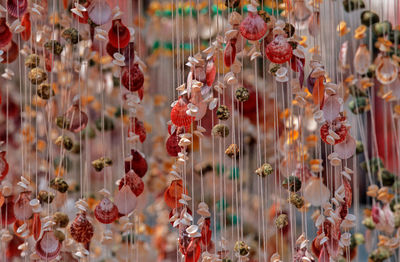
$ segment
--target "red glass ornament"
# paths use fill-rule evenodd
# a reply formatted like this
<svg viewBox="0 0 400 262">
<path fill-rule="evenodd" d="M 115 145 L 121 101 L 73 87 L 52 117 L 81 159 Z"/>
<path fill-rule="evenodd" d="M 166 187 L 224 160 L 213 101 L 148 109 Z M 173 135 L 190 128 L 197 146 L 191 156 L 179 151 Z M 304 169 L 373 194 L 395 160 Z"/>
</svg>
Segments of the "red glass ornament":
<svg viewBox="0 0 400 262">
<path fill-rule="evenodd" d="M 24 31 L 21 33 L 21 37 L 24 41 L 28 41 L 30 39 L 31 33 L 31 28 L 30 13 L 28 12 L 26 13 L 25 13 L 21 21 L 21 25 L 25 27 Z"/>
<path fill-rule="evenodd" d="M 94 214 L 97 220 L 101 223 L 105 224 L 109 224 L 113 222 L 118 218 L 119 214 L 117 206 L 109 199 L 105 197 L 99 202 L 94 211 Z"/>
<path fill-rule="evenodd" d="M 7 8 L 8 14 L 16 18 L 21 17 L 27 10 L 28 5 L 28 1 L 26 0 L 7 0 Z"/>
<path fill-rule="evenodd" d="M 130 33 L 128 28 L 122 23 L 121 19 L 117 19 L 112 21 L 112 26 L 109 31 L 108 34 L 109 38 L 109 42 L 113 47 L 121 49 L 125 47 L 129 44 L 130 38 Z"/>
<path fill-rule="evenodd" d="M 6 155 L 6 151 L 0 151 L 0 181 L 1 181 L 5 178 L 8 173 L 9 169 L 9 165 L 5 157 Z"/>
<path fill-rule="evenodd" d="M 10 43 L 12 38 L 12 34 L 7 24 L 6 23 L 6 19 L 7 18 L 4 17 L 0 18 L 0 48 L 4 48 L 5 47 Z"/>
<path fill-rule="evenodd" d="M 207 86 L 212 86 L 213 82 L 214 83 L 216 75 L 216 71 L 217 72 L 215 64 L 213 60 L 211 60 L 207 62 L 206 69 L 206 82 Z"/>
<path fill-rule="evenodd" d="M 347 136 L 348 130 L 344 123 L 346 121 L 346 117 L 342 116 L 340 116 L 330 123 L 327 122 L 321 126 L 320 133 L 321 138 L 324 142 L 328 144 L 327 140 L 326 139 L 329 134 L 329 129 L 330 129 L 339 135 L 340 139 L 335 139 L 335 144 L 337 144 L 343 142 Z"/>
<path fill-rule="evenodd" d="M 15 222 L 16 220 L 16 218 L 14 214 L 14 203 L 12 195 L 11 197 L 5 197 L 5 200 L 1 207 L 1 225 L 3 226 L 11 224 Z"/>
<path fill-rule="evenodd" d="M 139 137 L 140 142 L 142 143 L 145 141 L 146 137 L 146 131 L 143 122 L 139 120 L 135 117 L 130 119 L 130 124 L 128 128 L 128 137 L 132 136 L 132 134 L 138 135 Z"/>
<path fill-rule="evenodd" d="M 61 242 L 55 237 L 54 232 L 54 231 L 50 230 L 51 231 L 45 231 L 42 236 L 36 243 L 35 248 L 36 252 L 40 257 L 42 259 L 46 261 L 52 260 L 56 258 L 60 252 L 61 248 Z"/>
<path fill-rule="evenodd" d="M 264 21 L 258 14 L 253 12 L 249 12 L 247 17 L 241 22 L 240 27 L 240 32 L 243 37 L 249 40 L 253 40 L 253 41 L 261 39 L 266 33 L 268 29 L 267 25 Z"/>
<path fill-rule="evenodd" d="M 265 54 L 270 61 L 277 64 L 281 64 L 287 62 L 291 59 L 292 55 L 292 47 L 284 37 L 280 35 L 279 35 L 275 37 L 273 41 L 268 44 L 267 45 L 265 49 Z"/>
<path fill-rule="evenodd" d="M 181 152 L 181 148 L 178 144 L 179 142 L 179 138 L 176 134 L 176 131 L 174 134 L 170 135 L 166 142 L 166 149 L 168 154 L 173 157 L 177 157 L 179 152 Z"/>
<path fill-rule="evenodd" d="M 144 183 L 140 177 L 132 170 L 130 170 L 130 171 L 126 173 L 124 177 L 120 180 L 119 186 L 119 190 L 126 184 L 127 184 L 135 195 L 138 196 L 142 194 L 144 190 Z"/>
<path fill-rule="evenodd" d="M 181 180 L 173 180 L 170 185 L 166 190 L 164 193 L 164 199 L 167 205 L 168 206 L 173 209 L 173 208 L 177 208 L 182 206 L 183 205 L 177 201 L 181 198 L 182 193 L 186 193 L 186 191 L 183 186 L 183 181 Z"/>
<path fill-rule="evenodd" d="M 140 69 L 138 64 L 134 64 L 133 66 L 128 67 L 124 67 L 122 71 L 122 85 L 127 89 L 130 91 L 138 91 L 143 86 L 144 82 L 144 76 L 141 70 Z"/>
<path fill-rule="evenodd" d="M 188 107 L 187 106 L 187 102 L 181 97 L 180 97 L 177 102 L 174 106 L 171 111 L 171 120 L 174 125 L 178 127 L 184 127 L 188 129 L 189 129 L 190 126 L 194 119 L 194 117 L 187 115 L 186 110 L 187 112 Z"/>
<path fill-rule="evenodd" d="M 88 244 L 93 236 L 94 234 L 94 230 L 93 226 L 87 218 L 85 212 L 84 212 L 77 214 L 76 218 L 75 218 L 70 227 L 70 231 L 72 238 L 76 241 L 80 243 Z"/>
<path fill-rule="evenodd" d="M 32 208 L 29 203 L 31 199 L 30 200 L 30 196 L 31 192 L 27 191 L 20 193 L 14 204 L 14 216 L 19 220 L 23 221 L 27 220 L 32 217 L 33 211 L 32 213 Z"/>
<path fill-rule="evenodd" d="M 225 66 L 229 67 L 234 63 L 236 56 L 236 39 L 231 39 L 227 45 L 226 45 L 224 53 L 224 62 Z"/>
<path fill-rule="evenodd" d="M 133 66 L 135 61 L 134 62 L 135 56 L 135 46 L 134 42 L 129 42 L 129 44 L 123 49 L 122 54 L 124 55 L 125 59 L 125 63 L 129 66 Z"/>
<path fill-rule="evenodd" d="M 131 170 L 133 170 L 139 177 L 143 177 L 146 173 L 148 168 L 147 162 L 140 152 L 139 152 L 133 148 L 131 151 L 131 157 L 125 161 L 125 172 L 127 173 Z"/>
</svg>

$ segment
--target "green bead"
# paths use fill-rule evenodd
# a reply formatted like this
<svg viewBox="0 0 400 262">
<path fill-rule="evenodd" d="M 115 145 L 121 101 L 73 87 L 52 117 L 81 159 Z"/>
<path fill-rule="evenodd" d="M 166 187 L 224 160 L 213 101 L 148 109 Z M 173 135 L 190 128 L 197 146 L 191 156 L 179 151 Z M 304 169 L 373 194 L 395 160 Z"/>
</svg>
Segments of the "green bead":
<svg viewBox="0 0 400 262">
<path fill-rule="evenodd" d="M 392 29 L 392 24 L 388 21 L 382 21 L 384 22 L 376 23 L 374 24 L 372 30 L 374 34 L 378 37 L 382 37 L 382 36 L 390 34 L 390 33 Z"/>
<path fill-rule="evenodd" d="M 365 8 L 365 3 L 361 0 L 343 0 L 343 6 L 346 12 L 350 12 L 355 10 Z"/>
<path fill-rule="evenodd" d="M 369 26 L 379 22 L 379 16 L 375 13 L 371 11 L 368 10 L 361 13 L 361 23 L 364 25 L 369 27 Z"/>
<path fill-rule="evenodd" d="M 358 140 L 356 142 L 356 154 L 360 154 L 364 152 L 364 147 L 362 142 Z"/>
<path fill-rule="evenodd" d="M 352 112 L 354 114 L 361 114 L 367 111 L 368 109 L 369 103 L 369 99 L 368 99 L 364 97 L 356 97 L 355 99 L 350 101 L 349 104 L 349 108 Z"/>
<path fill-rule="evenodd" d="M 292 192 L 296 192 L 300 190 L 302 184 L 300 179 L 296 176 L 290 176 L 286 178 L 285 179 L 282 183 L 282 186 L 286 189 Z"/>
<path fill-rule="evenodd" d="M 395 175 L 387 170 L 385 169 L 381 169 L 380 173 L 380 177 L 382 181 L 383 186 L 386 186 L 390 187 L 394 184 L 395 180 Z"/>
<path fill-rule="evenodd" d="M 106 116 L 104 116 L 104 131 L 110 131 L 114 130 L 114 124 L 112 119 Z M 98 131 L 102 131 L 103 129 L 103 125 L 101 117 L 100 119 L 97 119 L 95 124 Z"/>
<path fill-rule="evenodd" d="M 55 55 L 60 55 L 62 53 L 63 49 L 63 47 L 58 41 L 54 40 L 50 40 L 44 44 L 45 49 L 51 52 Z"/>
</svg>

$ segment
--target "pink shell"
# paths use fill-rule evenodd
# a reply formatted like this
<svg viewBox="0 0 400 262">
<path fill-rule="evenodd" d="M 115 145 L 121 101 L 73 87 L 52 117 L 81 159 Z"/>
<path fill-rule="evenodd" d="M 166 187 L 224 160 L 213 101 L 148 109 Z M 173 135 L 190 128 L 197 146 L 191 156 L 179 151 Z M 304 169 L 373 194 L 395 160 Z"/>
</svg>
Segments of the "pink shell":
<svg viewBox="0 0 400 262">
<path fill-rule="evenodd" d="M 354 155 L 354 154 L 356 150 L 356 143 L 355 139 L 348 134 L 345 140 L 341 143 L 334 146 L 334 152 L 338 154 L 339 158 L 343 159 L 347 159 Z"/>
<path fill-rule="evenodd" d="M 258 40 L 262 38 L 266 33 L 268 29 L 267 25 L 264 21 L 259 15 L 255 13 L 249 12 L 247 17 L 241 22 L 240 27 L 240 32 L 243 37 L 249 40 Z"/>
<path fill-rule="evenodd" d="M 32 213 L 32 208 L 29 204 L 30 200 L 30 192 L 21 192 L 15 202 L 14 207 L 14 214 L 16 218 L 17 219 L 23 221 L 27 220 L 32 217 L 33 211 Z"/>
<path fill-rule="evenodd" d="M 26 0 L 7 0 L 7 10 L 10 15 L 17 18 L 23 16 L 24 14 L 27 10 L 28 5 L 28 1 Z"/>
<path fill-rule="evenodd" d="M 98 221 L 104 224 L 109 224 L 115 221 L 118 217 L 118 209 L 116 205 L 110 200 L 107 198 L 103 198 L 100 202 L 96 207 L 94 211 L 95 216 Z"/>
<path fill-rule="evenodd" d="M 72 105 L 68 110 L 65 115 L 65 118 L 69 120 L 70 124 L 67 128 L 68 128 L 68 130 L 76 133 L 81 131 L 82 130 L 87 126 L 88 120 L 86 113 L 85 113 L 78 108 L 80 107 L 76 105 Z"/>
<path fill-rule="evenodd" d="M 329 122 L 331 122 L 338 117 L 340 112 L 341 106 L 340 102 L 338 101 L 338 97 L 336 96 L 330 96 L 325 100 L 323 109 L 322 110 L 324 114 L 324 118 Z"/>
<path fill-rule="evenodd" d="M 112 14 L 111 8 L 107 2 L 103 0 L 94 0 L 90 5 L 88 8 L 88 15 L 91 20 L 97 25 L 103 25 L 109 22 L 110 22 Z"/>
<path fill-rule="evenodd" d="M 120 214 L 125 215 L 129 214 L 130 213 L 136 208 L 137 202 L 137 198 L 128 185 L 124 185 L 116 194 L 114 198 L 115 205 L 116 205 L 118 209 Z"/>
<path fill-rule="evenodd" d="M 35 245 L 36 252 L 43 260 L 48 261 L 53 259 L 57 257 L 60 251 L 61 247 L 61 243 L 56 238 L 53 231 L 45 231 L 40 239 L 36 242 L 36 247 Z"/>
</svg>

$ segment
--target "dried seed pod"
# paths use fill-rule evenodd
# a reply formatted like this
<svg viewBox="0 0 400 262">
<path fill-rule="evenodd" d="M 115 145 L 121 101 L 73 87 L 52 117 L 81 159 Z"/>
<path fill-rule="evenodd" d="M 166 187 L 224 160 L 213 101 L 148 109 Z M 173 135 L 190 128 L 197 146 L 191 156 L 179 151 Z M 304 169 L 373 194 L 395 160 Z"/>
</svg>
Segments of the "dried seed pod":
<svg viewBox="0 0 400 262">
<path fill-rule="evenodd" d="M 60 55 L 63 50 L 63 47 L 58 41 L 54 40 L 50 40 L 44 44 L 44 46 L 46 49 L 47 50 L 55 55 Z"/>
<path fill-rule="evenodd" d="M 29 68 L 33 68 L 37 67 L 40 63 L 40 57 L 38 55 L 34 54 L 31 54 L 27 56 L 25 60 L 25 66 Z"/>
<path fill-rule="evenodd" d="M 45 100 L 47 100 L 52 96 L 54 96 L 54 92 L 51 87 L 50 84 L 46 83 L 43 83 L 39 85 L 37 89 L 37 95 L 41 98 Z"/>
<path fill-rule="evenodd" d="M 229 157 L 232 158 L 238 158 L 239 156 L 239 148 L 237 144 L 232 144 L 225 150 L 225 154 Z"/>
<path fill-rule="evenodd" d="M 69 218 L 67 214 L 60 212 L 55 212 L 53 216 L 53 220 L 56 224 L 57 227 L 65 228 L 68 224 L 69 222 Z"/>
<path fill-rule="evenodd" d="M 69 187 L 67 183 L 64 179 L 60 177 L 56 177 L 50 181 L 50 187 L 60 192 L 60 193 L 64 193 L 68 190 L 68 186 Z"/>
<path fill-rule="evenodd" d="M 280 214 L 275 220 L 275 224 L 278 229 L 282 229 L 286 227 L 289 223 L 289 220 L 287 215 L 285 214 Z"/>
<path fill-rule="evenodd" d="M 223 124 L 218 124 L 214 126 L 212 130 L 212 134 L 215 136 L 218 136 L 224 138 L 222 137 L 227 137 L 229 134 L 229 127 Z"/>
<path fill-rule="evenodd" d="M 239 0 L 225 0 L 225 6 L 229 8 L 235 8 L 239 7 L 241 1 Z"/>
<path fill-rule="evenodd" d="M 250 247 L 243 241 L 238 241 L 235 243 L 234 250 L 239 256 L 246 256 L 250 254 Z"/>
<path fill-rule="evenodd" d="M 286 23 L 283 29 L 286 33 L 288 37 L 289 38 L 293 36 L 295 32 L 295 28 L 292 24 L 288 23 Z"/>
<path fill-rule="evenodd" d="M 371 11 L 367 10 L 361 13 L 361 23 L 364 25 L 369 27 L 369 26 L 379 22 L 379 16 L 375 13 Z"/>
<path fill-rule="evenodd" d="M 300 179 L 296 176 L 290 176 L 286 178 L 285 179 L 282 183 L 282 186 L 286 189 L 292 192 L 296 192 L 300 190 L 302 184 Z"/>
<path fill-rule="evenodd" d="M 228 107 L 224 105 L 220 105 L 217 110 L 216 112 L 217 118 L 221 120 L 225 120 L 229 119 L 230 115 L 230 113 Z"/>
<path fill-rule="evenodd" d="M 73 142 L 71 138 L 66 136 L 60 136 L 56 139 L 55 144 L 59 146 L 61 146 L 62 145 L 65 149 L 69 151 L 70 150 L 71 150 L 73 146 Z"/>
<path fill-rule="evenodd" d="M 304 201 L 303 197 L 302 197 L 295 193 L 291 193 L 289 198 L 288 201 L 288 202 L 292 204 L 297 208 L 299 209 L 303 207 L 304 205 Z"/>
<path fill-rule="evenodd" d="M 112 160 L 110 158 L 106 158 L 102 157 L 98 159 L 93 161 L 92 164 L 92 165 L 98 173 L 99 172 L 105 167 L 111 166 L 112 164 Z"/>
<path fill-rule="evenodd" d="M 78 30 L 74 28 L 69 28 L 65 30 L 64 30 L 61 36 L 69 43 L 72 44 L 77 44 L 80 40 L 80 38 Z"/>
<path fill-rule="evenodd" d="M 63 242 L 65 239 L 65 235 L 62 231 L 58 230 L 55 230 L 54 233 L 55 238 L 60 242 Z"/>
<path fill-rule="evenodd" d="M 264 163 L 261 167 L 256 170 L 256 172 L 259 176 L 264 177 L 265 177 L 273 173 L 274 170 L 272 166 L 268 163 Z"/>
<path fill-rule="evenodd" d="M 37 198 L 41 203 L 52 203 L 52 200 L 53 202 L 55 196 L 52 192 L 48 192 L 44 190 L 40 190 L 42 191 L 39 191 Z"/>
<path fill-rule="evenodd" d="M 70 122 L 67 118 L 63 116 L 60 116 L 56 118 L 56 125 L 61 128 L 64 129 L 65 129 L 69 128 L 70 124 Z"/>
<path fill-rule="evenodd" d="M 248 101 L 249 97 L 249 93 L 248 89 L 247 89 L 244 87 L 240 87 L 236 89 L 235 94 L 236 99 L 240 102 L 244 102 Z"/>
<path fill-rule="evenodd" d="M 35 85 L 38 85 L 42 83 L 47 79 L 47 75 L 45 71 L 42 69 L 38 67 L 34 67 L 36 68 L 31 69 L 30 73 L 29 71 L 28 77 L 31 83 Z"/>
<path fill-rule="evenodd" d="M 258 13 L 258 14 L 264 21 L 264 22 L 268 24 L 271 20 L 270 16 L 267 12 L 263 10 L 259 10 Z"/>
</svg>

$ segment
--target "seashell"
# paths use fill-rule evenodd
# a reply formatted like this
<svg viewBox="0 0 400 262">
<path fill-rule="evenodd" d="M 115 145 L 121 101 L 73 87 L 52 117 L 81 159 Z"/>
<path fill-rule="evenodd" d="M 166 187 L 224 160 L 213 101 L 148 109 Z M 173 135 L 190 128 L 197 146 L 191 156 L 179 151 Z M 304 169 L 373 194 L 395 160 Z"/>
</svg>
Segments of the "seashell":
<svg viewBox="0 0 400 262">
<path fill-rule="evenodd" d="M 249 10 L 249 12 L 246 18 L 240 23 L 240 27 L 239 27 L 241 35 L 245 38 L 253 41 L 261 39 L 267 33 L 268 27 L 267 25 L 261 17 L 257 14 L 257 10 L 253 12 Z M 248 5 L 251 6 L 253 5 Z"/>
<path fill-rule="evenodd" d="M 28 41 L 30 39 L 31 33 L 31 28 L 30 13 L 28 12 L 24 14 L 21 21 L 21 26 L 25 28 L 24 29 L 21 33 L 21 37 L 24 41 Z"/>
<path fill-rule="evenodd" d="M 187 102 L 184 101 L 182 97 L 180 97 L 177 102 L 173 107 L 171 111 L 171 119 L 172 123 L 178 127 L 184 127 L 189 128 L 189 127 L 194 119 L 194 117 L 190 116 L 187 115 L 186 112 L 188 108 L 187 106 Z"/>
<path fill-rule="evenodd" d="M 0 20 L 0 48 L 3 48 L 10 44 L 12 39 L 12 34 L 10 30 L 10 29 L 6 23 L 6 19 L 5 17 L 1 17 Z"/>
<path fill-rule="evenodd" d="M 103 25 L 107 23 L 111 20 L 112 13 L 111 8 L 107 2 L 108 1 L 100 0 L 95 0 L 90 3 L 90 4 L 87 10 L 88 14 L 89 17 L 94 24 L 99 25 Z"/>
<path fill-rule="evenodd" d="M 398 67 L 396 63 L 389 57 L 382 57 L 378 62 L 375 72 L 376 73 L 376 77 L 380 83 L 384 84 L 385 85 L 393 83 L 397 78 L 398 76 Z"/>
<path fill-rule="evenodd" d="M 354 154 L 356 151 L 356 143 L 355 139 L 348 134 L 343 142 L 335 145 L 334 148 L 334 152 L 336 152 L 341 159 L 347 159 L 354 155 Z"/>
<path fill-rule="evenodd" d="M 354 67 L 356 72 L 361 75 L 366 74 L 370 65 L 371 61 L 371 55 L 369 50 L 366 44 L 361 44 L 357 49 L 357 50 L 354 57 Z"/>
<path fill-rule="evenodd" d="M 0 181 L 1 181 L 5 178 L 8 173 L 9 169 L 9 166 L 7 161 L 5 157 L 6 156 L 6 152 L 4 151 L 0 151 Z M 6 193 L 5 195 L 3 191 L 3 196 L 8 196 Z"/>
<path fill-rule="evenodd" d="M 312 177 L 308 182 L 304 189 L 304 197 L 311 205 L 315 206 L 319 206 L 329 200 L 330 194 L 330 190 L 325 186 L 320 178 Z"/>
<path fill-rule="evenodd" d="M 72 223 L 70 227 L 70 233 L 73 239 L 78 242 L 86 244 L 89 243 L 94 234 L 94 230 L 93 226 L 87 218 L 85 212 L 81 212 L 83 213 L 78 213 L 76 217 Z"/>
<path fill-rule="evenodd" d="M 323 110 L 325 120 L 329 121 L 330 122 L 337 118 L 340 112 L 341 106 L 341 105 L 337 97 L 338 96 L 329 96 L 324 102 L 324 107 L 323 105 L 322 112 Z"/>
<path fill-rule="evenodd" d="M 132 170 L 140 177 L 142 177 L 146 174 L 148 167 L 146 160 L 139 151 L 132 149 L 131 152 L 131 157 L 129 161 L 126 160 L 125 163 L 125 171 L 126 173 Z"/>
<path fill-rule="evenodd" d="M 98 221 L 104 224 L 109 224 L 115 221 L 118 217 L 118 209 L 116 205 L 106 197 L 104 197 L 96 207 L 94 211 L 95 216 Z"/>
<path fill-rule="evenodd" d="M 42 259 L 46 260 L 51 260 L 56 258 L 59 254 L 61 247 L 61 243 L 55 236 L 54 231 L 50 230 L 51 231 L 45 231 L 40 239 L 36 242 L 35 249 L 37 255 Z"/>
<path fill-rule="evenodd" d="M 14 214 L 16 218 L 17 219 L 23 221 L 27 220 L 32 216 L 33 212 L 32 213 L 32 208 L 29 203 L 30 203 L 30 192 L 21 192 L 15 202 L 14 207 Z"/>
<path fill-rule="evenodd" d="M 7 0 L 7 8 L 8 14 L 16 18 L 18 18 L 24 15 L 27 10 L 28 6 L 28 1 L 26 0 Z"/>
<path fill-rule="evenodd" d="M 86 128 L 88 122 L 88 118 L 86 114 L 82 111 L 80 109 L 78 105 L 72 105 L 67 111 L 64 115 L 64 123 L 69 131 L 76 133 Z"/>
<path fill-rule="evenodd" d="M 132 170 L 129 170 L 125 175 L 120 181 L 119 186 L 119 190 L 121 190 L 124 185 L 128 185 L 134 194 L 137 196 L 141 195 L 144 189 L 144 184 L 141 178 Z"/>
<path fill-rule="evenodd" d="M 109 31 L 108 34 L 109 42 L 113 47 L 122 49 L 126 47 L 129 43 L 130 39 L 130 33 L 128 28 L 122 23 L 121 19 L 117 19 L 112 21 L 112 26 Z"/>
<path fill-rule="evenodd" d="M 265 48 L 265 54 L 271 62 L 278 64 L 282 64 L 289 61 L 291 59 L 292 55 L 292 48 L 291 46 L 283 36 L 279 35 L 274 38 L 274 40 L 267 44 Z"/>
<path fill-rule="evenodd" d="M 40 236 L 41 232 L 41 222 L 40 215 L 39 213 L 35 213 L 33 218 L 32 227 L 32 233 L 35 240 L 38 240 Z"/>
<path fill-rule="evenodd" d="M 126 215 L 132 212 L 136 207 L 137 202 L 137 198 L 128 185 L 124 185 L 116 194 L 114 198 L 114 202 L 117 207 L 120 214 L 125 215 Z"/>
<path fill-rule="evenodd" d="M 137 91 L 141 88 L 142 88 L 144 81 L 144 76 L 141 70 L 140 69 L 138 64 L 134 64 L 134 65 L 129 67 L 125 67 L 122 71 L 122 75 L 121 82 L 124 87 L 130 91 Z"/>
</svg>

